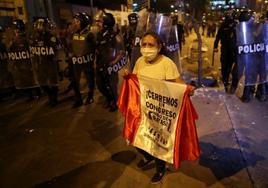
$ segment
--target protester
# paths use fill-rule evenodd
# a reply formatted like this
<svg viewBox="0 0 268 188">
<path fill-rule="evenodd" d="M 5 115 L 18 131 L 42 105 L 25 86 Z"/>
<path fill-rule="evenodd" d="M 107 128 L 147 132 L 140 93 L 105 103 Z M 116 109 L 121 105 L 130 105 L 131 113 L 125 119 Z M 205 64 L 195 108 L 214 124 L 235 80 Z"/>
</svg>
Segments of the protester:
<svg viewBox="0 0 268 188">
<path fill-rule="evenodd" d="M 180 75 L 174 62 L 163 54 L 164 50 L 160 37 L 156 33 L 152 32 L 147 32 L 143 37 L 141 43 L 141 52 L 142 56 L 137 61 L 134 67 L 133 73 L 139 75 L 144 76 L 150 78 L 169 81 L 181 83 L 184 83 L 184 81 L 180 79 Z M 156 165 L 156 172 L 150 181 L 153 183 L 157 183 L 161 181 L 164 176 L 166 172 L 166 162 L 154 157 L 148 153 L 140 149 L 137 150 L 144 156 L 144 159 L 140 160 L 138 164 L 137 163 L 138 168 L 143 168 L 149 164 L 150 162 L 154 160 Z"/>
</svg>

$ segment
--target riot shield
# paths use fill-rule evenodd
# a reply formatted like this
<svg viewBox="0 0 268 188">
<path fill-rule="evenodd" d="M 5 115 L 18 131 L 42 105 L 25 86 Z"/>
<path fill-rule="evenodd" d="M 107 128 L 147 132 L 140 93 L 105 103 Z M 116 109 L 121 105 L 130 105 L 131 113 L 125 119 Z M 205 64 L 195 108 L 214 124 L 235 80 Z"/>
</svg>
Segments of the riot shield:
<svg viewBox="0 0 268 188">
<path fill-rule="evenodd" d="M 265 51 L 265 47 L 263 39 L 263 23 L 247 22 L 241 22 L 236 26 L 237 44 L 237 57 L 238 69 L 239 75 L 244 75 L 245 80 L 243 84 L 246 86 L 252 86 L 258 83 L 263 83 L 266 79 L 265 58 L 264 60 Z"/>
<path fill-rule="evenodd" d="M 96 64 L 96 79 L 97 85 L 101 93 L 109 100 L 111 100 L 107 98 L 109 98 L 117 100 L 118 90 L 117 86 L 118 86 L 119 79 L 118 75 L 123 75 L 123 68 L 128 68 L 128 58 L 125 52 L 124 43 L 123 37 L 119 34 L 112 32 L 106 37 L 99 33 L 98 42 L 98 52 Z"/>
<path fill-rule="evenodd" d="M 263 28 L 264 33 L 264 37 L 265 51 L 265 59 L 266 69 L 266 73 L 268 73 L 268 22 L 267 20 L 264 24 L 264 30 Z M 266 78 L 267 83 L 268 82 L 268 78 Z M 268 88 L 267 89 L 268 91 Z"/>
<path fill-rule="evenodd" d="M 30 56 L 29 45 L 27 40 L 25 36 L 24 35 L 20 37 L 20 38 L 13 42 L 8 51 L 8 58 L 10 63 L 12 76 L 13 78 L 14 84 L 17 89 L 24 89 L 31 88 L 39 86 L 38 85 L 34 76 L 33 67 Z"/>
<path fill-rule="evenodd" d="M 0 41 L 0 73 L 0 90 L 12 87 L 14 84 L 13 82 L 11 73 L 8 67 L 8 54 L 5 45 Z"/>
<path fill-rule="evenodd" d="M 162 14 L 156 14 L 151 12 L 143 11 L 139 17 L 140 17 L 137 27 L 135 37 L 135 41 L 131 57 L 131 69 L 133 69 L 136 62 L 139 57 L 141 56 L 140 51 L 140 41 L 143 35 L 148 31 L 153 31 L 160 35 L 161 38 L 163 42 L 167 49 L 167 53 L 166 55 L 168 56 L 177 64 L 178 70 L 181 70 L 180 67 L 178 50 L 179 48 L 177 33 L 177 29 L 176 28 L 172 26 L 172 21 L 171 17 L 167 16 L 165 16 Z"/>
<path fill-rule="evenodd" d="M 32 60 L 34 68 L 34 72 L 37 79 L 39 85 L 42 86 L 57 86 L 58 84 L 58 78 L 59 74 L 58 69 L 59 69 L 57 59 L 56 60 L 57 54 L 56 55 L 57 49 L 57 43 L 58 41 L 55 36 L 50 33 L 43 33 L 39 32 L 41 33 L 36 34 L 32 42 L 30 47 L 30 51 L 32 56 Z"/>
<path fill-rule="evenodd" d="M 123 52 L 125 52 L 124 41 L 122 35 L 118 34 L 114 35 L 112 34 L 110 39 L 106 38 L 108 39 L 103 38 L 102 41 L 103 41 L 103 45 L 98 45 L 98 49 L 97 66 L 104 66 L 108 75 L 119 72 L 124 67 L 127 65 L 127 55 Z"/>
<path fill-rule="evenodd" d="M 177 67 L 180 74 L 182 73 L 182 68 L 180 60 L 179 45 L 179 41 L 177 27 L 178 26 L 174 25 L 171 27 L 170 34 L 169 38 L 166 44 L 167 52 L 167 56 L 172 59 L 175 63 Z"/>
</svg>

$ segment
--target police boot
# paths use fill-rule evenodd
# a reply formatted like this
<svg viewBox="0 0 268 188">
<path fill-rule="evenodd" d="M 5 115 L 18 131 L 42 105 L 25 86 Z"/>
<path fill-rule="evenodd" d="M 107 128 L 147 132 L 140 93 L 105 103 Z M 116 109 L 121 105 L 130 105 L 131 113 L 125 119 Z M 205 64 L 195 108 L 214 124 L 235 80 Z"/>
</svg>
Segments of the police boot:
<svg viewBox="0 0 268 188">
<path fill-rule="evenodd" d="M 224 88 L 226 93 L 230 92 L 229 91 L 229 83 L 224 83 Z"/>
<path fill-rule="evenodd" d="M 53 107 L 54 107 L 58 105 L 58 87 L 54 86 L 52 86 L 51 91 L 51 99 L 50 106 Z"/>
<path fill-rule="evenodd" d="M 34 94 L 32 89 L 26 89 L 27 97 L 26 102 L 30 102 L 34 100 L 35 98 L 34 99 Z"/>
<path fill-rule="evenodd" d="M 77 108 L 83 105 L 83 103 L 82 99 L 78 100 L 75 100 L 74 105 L 73 103 L 72 108 Z"/>
<path fill-rule="evenodd" d="M 83 101 L 80 93 L 77 92 L 75 95 L 75 101 L 73 105 L 72 104 L 72 108 L 77 108 L 83 105 Z"/>
<path fill-rule="evenodd" d="M 229 93 L 232 94 L 234 94 L 236 91 L 238 84 L 238 80 L 234 79 L 233 78 L 231 85 Z"/>
<path fill-rule="evenodd" d="M 252 86 L 244 86 L 243 94 L 241 98 L 242 102 L 246 103 L 250 102 L 251 99 L 253 95 L 252 90 Z"/>
<path fill-rule="evenodd" d="M 112 101 L 110 104 L 110 109 L 109 110 L 110 112 L 114 112 L 118 110 L 118 109 L 117 105 L 115 101 Z"/>
<path fill-rule="evenodd" d="M 54 95 L 51 99 L 50 103 L 49 101 L 49 106 L 52 107 L 54 107 L 58 105 L 58 101 L 56 96 L 55 98 Z"/>
<path fill-rule="evenodd" d="M 262 102 L 266 101 L 267 97 L 266 99 L 266 84 L 258 84 L 256 93 L 255 97 L 261 102 Z"/>
<path fill-rule="evenodd" d="M 232 94 L 234 94 L 236 90 L 237 87 L 232 85 L 231 86 L 229 93 Z"/>
<path fill-rule="evenodd" d="M 86 100 L 85 105 L 86 105 L 90 104 L 94 102 L 93 96 L 93 92 L 89 92 L 88 95 L 87 99 Z"/>
</svg>

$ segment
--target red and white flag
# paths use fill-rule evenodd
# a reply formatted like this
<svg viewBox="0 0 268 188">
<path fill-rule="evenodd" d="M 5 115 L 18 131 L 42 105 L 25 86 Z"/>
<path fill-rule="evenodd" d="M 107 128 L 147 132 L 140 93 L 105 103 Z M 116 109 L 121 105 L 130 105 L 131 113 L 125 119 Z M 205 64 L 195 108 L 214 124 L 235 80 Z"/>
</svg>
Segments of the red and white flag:
<svg viewBox="0 0 268 188">
<path fill-rule="evenodd" d="M 123 135 L 132 145 L 141 149 L 160 159 L 172 164 L 177 168 L 179 167 L 182 160 L 197 160 L 200 155 L 200 149 L 196 130 L 195 121 L 197 118 L 197 114 L 190 100 L 189 93 L 192 89 L 191 87 L 186 85 L 143 77 L 142 77 L 131 74 L 124 79 L 120 95 L 118 101 L 118 107 L 125 117 L 125 122 L 123 131 Z"/>
</svg>

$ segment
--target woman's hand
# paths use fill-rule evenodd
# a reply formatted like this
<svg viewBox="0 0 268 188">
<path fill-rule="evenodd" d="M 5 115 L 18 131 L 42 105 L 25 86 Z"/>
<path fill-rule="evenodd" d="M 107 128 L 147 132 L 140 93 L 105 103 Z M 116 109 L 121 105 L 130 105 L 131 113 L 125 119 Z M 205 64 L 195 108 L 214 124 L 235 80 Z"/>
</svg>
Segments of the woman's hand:
<svg viewBox="0 0 268 188">
<path fill-rule="evenodd" d="M 123 74 L 124 79 L 125 78 L 131 73 L 127 70 L 129 69 L 124 68 L 123 71 L 124 71 Z"/>
<path fill-rule="evenodd" d="M 195 91 L 197 88 L 193 86 L 191 86 L 191 89 L 189 93 L 188 92 L 188 96 L 193 96 Z"/>
</svg>

